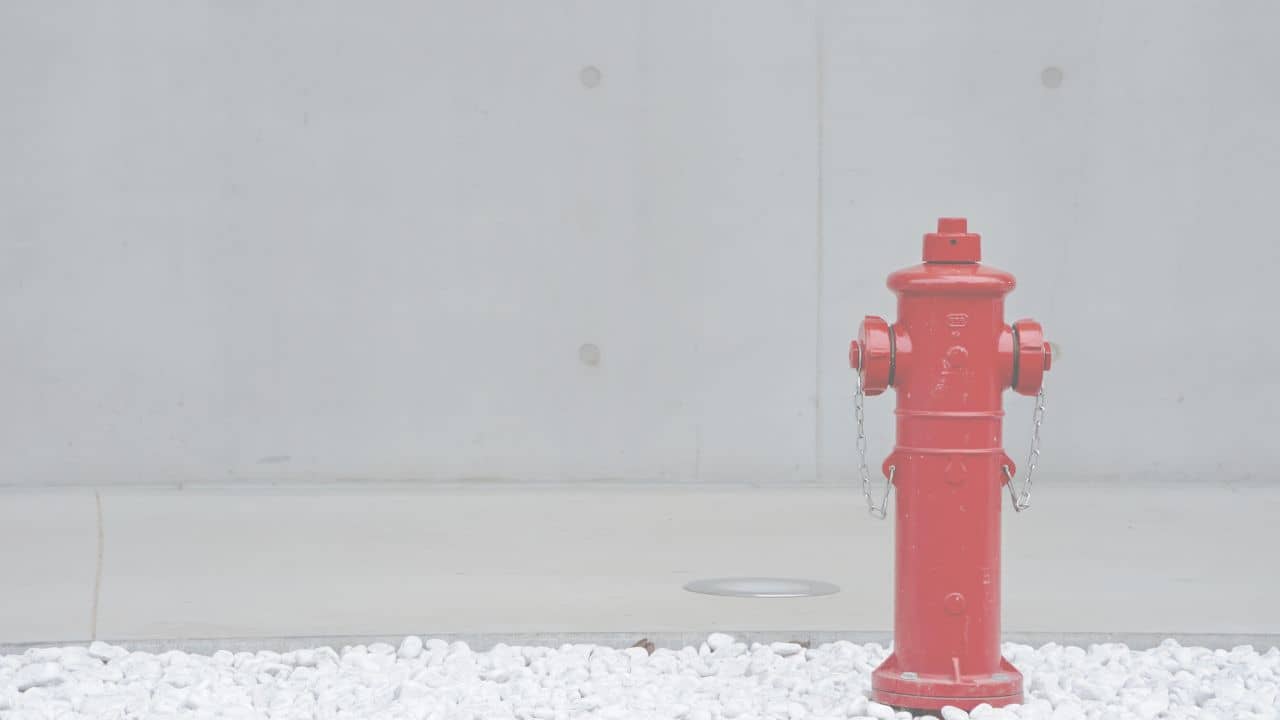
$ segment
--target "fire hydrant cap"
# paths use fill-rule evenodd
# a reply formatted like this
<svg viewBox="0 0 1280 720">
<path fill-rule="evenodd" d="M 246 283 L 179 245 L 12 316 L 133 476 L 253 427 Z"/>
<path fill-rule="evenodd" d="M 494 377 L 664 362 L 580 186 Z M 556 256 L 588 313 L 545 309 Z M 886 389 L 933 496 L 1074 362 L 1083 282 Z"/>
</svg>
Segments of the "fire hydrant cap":
<svg viewBox="0 0 1280 720">
<path fill-rule="evenodd" d="M 936 232 L 925 234 L 923 246 L 923 260 L 927 263 L 975 263 L 981 260 L 980 235 L 967 232 L 967 218 L 939 218 Z"/>
</svg>

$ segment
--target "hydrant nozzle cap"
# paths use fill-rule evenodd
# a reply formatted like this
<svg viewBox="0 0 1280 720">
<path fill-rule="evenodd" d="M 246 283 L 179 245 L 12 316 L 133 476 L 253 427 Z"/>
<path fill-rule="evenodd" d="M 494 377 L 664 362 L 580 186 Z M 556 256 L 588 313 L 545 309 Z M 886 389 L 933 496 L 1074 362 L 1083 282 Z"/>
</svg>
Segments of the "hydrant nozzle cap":
<svg viewBox="0 0 1280 720">
<path fill-rule="evenodd" d="M 927 263 L 975 263 L 981 260 L 980 235 L 968 232 L 966 218 L 939 218 L 936 232 L 924 235 L 923 260 Z"/>
</svg>

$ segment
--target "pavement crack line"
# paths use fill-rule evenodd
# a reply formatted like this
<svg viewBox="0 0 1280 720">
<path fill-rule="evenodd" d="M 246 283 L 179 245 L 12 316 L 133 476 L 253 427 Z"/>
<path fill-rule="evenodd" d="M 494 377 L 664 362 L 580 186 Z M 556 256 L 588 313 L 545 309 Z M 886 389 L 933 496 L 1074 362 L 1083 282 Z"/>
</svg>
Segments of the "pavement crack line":
<svg viewBox="0 0 1280 720">
<path fill-rule="evenodd" d="M 94 492 L 95 500 L 97 535 L 96 552 L 96 564 L 91 608 L 90 629 L 90 640 L 96 640 L 99 609 L 99 602 L 103 568 L 104 546 L 104 535 L 101 493 L 96 488 Z"/>
</svg>

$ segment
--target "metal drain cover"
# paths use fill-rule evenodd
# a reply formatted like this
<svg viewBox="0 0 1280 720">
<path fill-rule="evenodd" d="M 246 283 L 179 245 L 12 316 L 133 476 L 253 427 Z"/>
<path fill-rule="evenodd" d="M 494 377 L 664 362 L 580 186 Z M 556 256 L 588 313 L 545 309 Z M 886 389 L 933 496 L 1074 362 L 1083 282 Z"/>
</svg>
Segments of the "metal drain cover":
<svg viewBox="0 0 1280 720">
<path fill-rule="evenodd" d="M 731 577 L 695 580 L 685 585 L 683 589 L 697 593 L 721 596 L 761 598 L 787 598 L 820 596 L 838 593 L 841 589 L 836 585 L 822 581 L 802 579 L 758 577 Z"/>
</svg>

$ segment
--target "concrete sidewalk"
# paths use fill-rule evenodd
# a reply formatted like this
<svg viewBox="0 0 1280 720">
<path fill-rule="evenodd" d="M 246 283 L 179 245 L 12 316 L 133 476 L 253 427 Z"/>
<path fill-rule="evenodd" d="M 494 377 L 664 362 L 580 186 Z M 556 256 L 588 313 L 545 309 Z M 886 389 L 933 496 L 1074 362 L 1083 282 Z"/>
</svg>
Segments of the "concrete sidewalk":
<svg viewBox="0 0 1280 720">
<path fill-rule="evenodd" d="M 83 640 L 279 642 L 281 638 L 392 637 L 409 633 L 474 638 L 627 638 L 644 634 L 673 644 L 715 629 L 801 637 L 886 637 L 891 624 L 892 523 L 869 519 L 854 488 L 638 487 L 584 486 L 143 490 L 8 490 L 0 492 L 1 645 Z M 1269 644 L 1280 636 L 1280 580 L 1267 556 L 1275 546 L 1280 491 L 1266 488 L 1077 486 L 1044 484 L 1030 513 L 1005 516 L 1005 626 L 1008 637 L 1075 639 L 1116 637 L 1140 644 L 1168 635 L 1220 644 L 1245 640 Z M 828 597 L 781 600 L 720 598 L 687 593 L 681 586 L 691 579 L 730 575 L 765 575 L 822 579 L 841 585 L 842 592 Z"/>
</svg>

